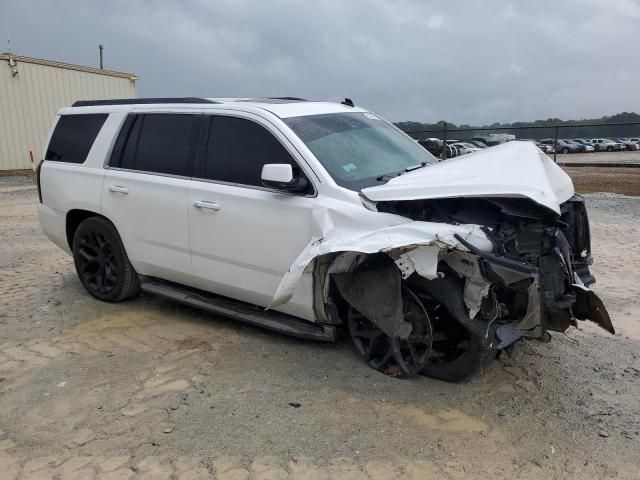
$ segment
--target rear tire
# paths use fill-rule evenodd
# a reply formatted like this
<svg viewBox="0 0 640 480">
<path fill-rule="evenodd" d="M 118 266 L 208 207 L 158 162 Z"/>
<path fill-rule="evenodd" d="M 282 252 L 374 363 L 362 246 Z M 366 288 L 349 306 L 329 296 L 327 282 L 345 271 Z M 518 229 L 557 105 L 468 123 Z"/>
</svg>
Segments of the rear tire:
<svg viewBox="0 0 640 480">
<path fill-rule="evenodd" d="M 78 227 L 74 235 L 72 248 L 75 267 L 78 277 L 88 293 L 97 299 L 108 302 L 118 302 L 137 295 L 140 289 L 138 276 L 129 260 L 119 235 L 112 223 L 103 217 L 95 216 L 84 220 Z"/>
</svg>

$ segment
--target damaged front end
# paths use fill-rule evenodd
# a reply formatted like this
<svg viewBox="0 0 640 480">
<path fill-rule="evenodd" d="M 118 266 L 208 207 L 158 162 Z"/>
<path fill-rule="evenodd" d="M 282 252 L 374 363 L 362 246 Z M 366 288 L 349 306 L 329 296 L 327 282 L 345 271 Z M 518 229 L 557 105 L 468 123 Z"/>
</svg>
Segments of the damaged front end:
<svg viewBox="0 0 640 480">
<path fill-rule="evenodd" d="M 321 235 L 302 252 L 279 286 L 273 305 L 286 302 L 303 273 L 312 272 L 314 282 L 314 309 L 320 322 L 346 324 L 359 353 L 373 367 L 394 376 L 410 376 L 420 372 L 442 380 L 459 381 L 478 371 L 500 351 L 522 337 L 549 340 L 549 331 L 563 332 L 579 320 L 591 320 L 613 335 L 614 329 L 603 302 L 587 287 L 596 281 L 589 270 L 591 259 L 589 224 L 583 198 L 574 194 L 569 176 L 533 147 L 525 144 L 500 147 L 476 155 L 474 159 L 445 162 L 362 191 L 366 207 L 387 219 L 403 219 L 382 228 L 353 227 L 331 208 L 318 211 L 315 222 Z M 489 166 L 501 172 L 498 179 L 485 173 Z"/>
<path fill-rule="evenodd" d="M 578 320 L 591 320 L 610 333 L 614 333 L 613 325 L 600 299 L 587 287 L 596 281 L 588 269 L 591 261 L 588 219 L 583 199 L 575 195 L 561 205 L 561 216 L 521 199 L 488 198 L 484 199 L 446 199 L 405 202 L 384 202 L 378 205 L 379 210 L 410 216 L 415 220 L 448 223 L 482 223 L 484 231 L 493 244 L 492 252 L 482 251 L 458 235 L 456 237 L 472 256 L 456 252 L 442 255 L 443 268 L 465 279 L 464 298 L 471 319 L 489 302 L 489 309 L 493 314 L 490 328 L 486 333 L 488 347 L 502 349 L 521 337 L 545 339 L 548 331 L 564 331 Z"/>
<path fill-rule="evenodd" d="M 337 296 L 328 291 L 323 296 L 334 310 L 333 318 L 346 319 L 358 350 L 373 367 L 388 373 L 408 376 L 420 371 L 437 378 L 452 381 L 464 379 L 478 370 L 499 351 L 522 337 L 549 340 L 549 331 L 563 332 L 579 320 L 591 320 L 613 335 L 614 329 L 604 305 L 588 286 L 596 281 L 588 269 L 591 262 L 588 219 L 582 197 L 574 196 L 561 205 L 561 216 L 521 199 L 486 198 L 482 199 L 447 199 L 381 202 L 376 205 L 379 211 L 403 216 L 419 222 L 465 226 L 478 225 L 493 247 L 480 249 L 460 233 L 452 233 L 457 245 L 435 243 L 384 249 L 384 256 L 344 254 L 342 259 L 324 272 L 326 280 L 344 302 L 341 313 L 334 303 Z M 408 289 L 419 298 L 426 313 L 408 318 L 402 311 L 405 299 L 401 288 Z M 365 336 L 361 331 L 354 335 L 353 312 L 367 319 Z M 412 344 L 420 347 L 416 353 L 409 348 Z M 379 339 L 367 343 L 363 336 Z M 352 259 L 345 269 L 344 257 Z M 362 330 L 364 325 L 360 321 L 355 325 Z M 428 350 L 427 358 L 421 354 Z"/>
</svg>

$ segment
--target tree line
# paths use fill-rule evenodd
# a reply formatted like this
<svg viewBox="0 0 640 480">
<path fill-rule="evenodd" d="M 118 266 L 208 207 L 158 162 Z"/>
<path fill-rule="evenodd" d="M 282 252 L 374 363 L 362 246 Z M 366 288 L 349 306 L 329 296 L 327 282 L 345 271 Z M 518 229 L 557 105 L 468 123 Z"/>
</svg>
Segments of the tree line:
<svg viewBox="0 0 640 480">
<path fill-rule="evenodd" d="M 453 123 L 446 122 L 446 126 L 448 130 L 464 129 L 464 132 L 456 132 L 455 136 L 461 138 L 469 138 L 495 132 L 512 133 L 521 139 L 529 138 L 534 139 L 540 139 L 555 136 L 555 127 L 558 126 L 558 138 L 636 137 L 640 135 L 640 114 L 632 112 L 623 112 L 617 114 L 593 119 L 571 120 L 562 120 L 558 118 L 549 118 L 545 120 L 537 120 L 528 122 L 494 123 L 490 125 L 476 126 L 465 124 L 457 125 Z M 412 136 L 417 138 L 430 137 L 441 137 L 445 126 L 445 121 L 441 121 L 434 123 L 424 123 L 412 121 L 403 121 L 394 124 L 407 133 L 417 132 Z M 590 124 L 608 124 L 601 126 L 590 126 Z M 623 124 L 635 123 L 635 125 L 625 125 Z M 449 134 L 450 139 L 454 133 Z"/>
</svg>

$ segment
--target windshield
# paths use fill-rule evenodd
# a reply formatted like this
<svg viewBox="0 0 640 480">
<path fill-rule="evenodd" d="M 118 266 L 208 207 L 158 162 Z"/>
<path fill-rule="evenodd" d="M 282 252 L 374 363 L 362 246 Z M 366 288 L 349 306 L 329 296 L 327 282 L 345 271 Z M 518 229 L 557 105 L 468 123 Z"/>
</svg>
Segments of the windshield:
<svg viewBox="0 0 640 480">
<path fill-rule="evenodd" d="M 282 119 L 307 146 L 334 179 L 338 185 L 357 191 L 363 188 L 379 184 L 390 179 L 387 175 L 395 175 L 404 171 L 408 168 L 436 162 L 435 158 L 423 147 L 375 115 L 367 112 L 337 113 L 286 118 Z"/>
</svg>

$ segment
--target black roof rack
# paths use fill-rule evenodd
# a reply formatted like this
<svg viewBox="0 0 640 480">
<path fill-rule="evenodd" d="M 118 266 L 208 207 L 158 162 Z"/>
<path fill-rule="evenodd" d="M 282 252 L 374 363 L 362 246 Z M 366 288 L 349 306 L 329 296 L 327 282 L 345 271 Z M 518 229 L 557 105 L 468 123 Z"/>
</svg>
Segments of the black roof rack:
<svg viewBox="0 0 640 480">
<path fill-rule="evenodd" d="M 306 99 L 301 98 L 297 97 L 285 96 L 283 97 L 267 97 L 268 99 L 279 100 L 302 101 L 309 101 Z"/>
<path fill-rule="evenodd" d="M 203 98 L 189 97 L 182 97 L 180 98 L 149 98 L 127 99 L 94 100 L 83 100 L 74 102 L 72 107 L 93 106 L 122 105 L 147 104 L 190 104 L 213 103 L 221 103 Z"/>
</svg>

